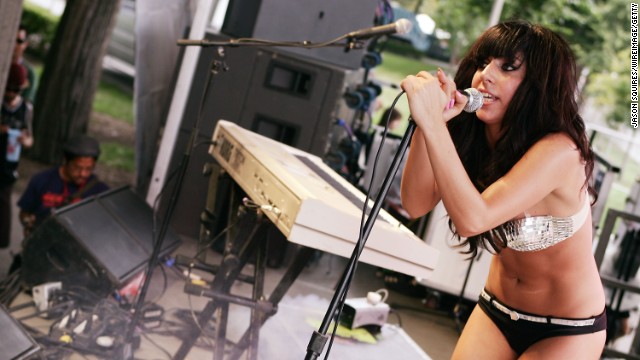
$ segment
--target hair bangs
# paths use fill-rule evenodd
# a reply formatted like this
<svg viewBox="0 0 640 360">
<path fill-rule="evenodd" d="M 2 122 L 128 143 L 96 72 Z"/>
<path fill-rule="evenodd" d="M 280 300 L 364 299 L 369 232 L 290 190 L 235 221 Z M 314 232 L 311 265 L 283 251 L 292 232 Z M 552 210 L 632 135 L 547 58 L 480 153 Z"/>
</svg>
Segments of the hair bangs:
<svg viewBox="0 0 640 360">
<path fill-rule="evenodd" d="M 497 25 L 485 32 L 478 40 L 470 50 L 468 56 L 475 65 L 479 67 L 484 64 L 487 59 L 496 58 L 504 58 L 511 62 L 515 62 L 521 54 L 528 54 L 532 39 L 534 38 L 533 30 L 528 23 L 520 22 L 511 22 Z M 521 26 L 524 24 L 528 26 Z"/>
</svg>

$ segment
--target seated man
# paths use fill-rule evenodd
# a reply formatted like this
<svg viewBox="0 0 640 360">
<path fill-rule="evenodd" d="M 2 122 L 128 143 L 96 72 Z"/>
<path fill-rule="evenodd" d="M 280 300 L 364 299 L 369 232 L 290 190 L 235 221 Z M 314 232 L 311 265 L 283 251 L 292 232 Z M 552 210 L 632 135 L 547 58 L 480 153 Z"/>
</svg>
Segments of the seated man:
<svg viewBox="0 0 640 360">
<path fill-rule="evenodd" d="M 64 155 L 64 162 L 61 166 L 48 169 L 36 174 L 31 178 L 25 191 L 17 203 L 20 210 L 20 220 L 24 228 L 25 237 L 49 215 L 52 210 L 70 204 L 78 202 L 85 198 L 98 194 L 108 189 L 107 185 L 99 180 L 93 172 L 100 153 L 100 148 L 98 142 L 90 137 L 82 135 L 71 138 L 63 147 Z"/>
</svg>

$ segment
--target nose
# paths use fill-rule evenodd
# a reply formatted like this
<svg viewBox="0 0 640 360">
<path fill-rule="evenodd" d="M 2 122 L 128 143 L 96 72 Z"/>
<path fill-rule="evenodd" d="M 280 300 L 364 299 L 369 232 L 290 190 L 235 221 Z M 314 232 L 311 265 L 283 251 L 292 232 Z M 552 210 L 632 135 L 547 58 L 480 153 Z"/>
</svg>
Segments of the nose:
<svg viewBox="0 0 640 360">
<path fill-rule="evenodd" d="M 484 68 L 481 72 L 483 81 L 493 82 L 495 79 L 495 73 L 497 64 L 496 64 L 495 60 L 492 60 L 486 64 Z"/>
</svg>

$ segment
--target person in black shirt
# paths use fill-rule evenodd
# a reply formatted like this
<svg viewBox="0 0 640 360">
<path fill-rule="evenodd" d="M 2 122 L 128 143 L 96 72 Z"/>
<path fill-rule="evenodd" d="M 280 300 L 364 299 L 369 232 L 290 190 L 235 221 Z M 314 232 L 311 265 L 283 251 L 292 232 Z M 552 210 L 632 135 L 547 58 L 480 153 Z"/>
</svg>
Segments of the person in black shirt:
<svg viewBox="0 0 640 360">
<path fill-rule="evenodd" d="M 0 115 L 0 248 L 5 248 L 10 245 L 11 223 L 11 196 L 14 183 L 18 176 L 17 170 L 22 147 L 27 148 L 33 146 L 33 141 L 31 125 L 33 110 L 31 103 L 20 94 L 26 82 L 26 72 L 23 66 L 16 64 L 11 64 Z"/>
<path fill-rule="evenodd" d="M 99 143 L 91 137 L 82 135 L 70 139 L 63 148 L 64 154 L 64 163 L 60 166 L 41 171 L 32 177 L 18 202 L 20 210 L 20 220 L 23 226 L 25 237 L 38 225 L 48 217 L 52 210 L 81 201 L 81 200 L 108 190 L 108 186 L 97 178 L 94 172 L 95 165 L 100 153 Z"/>
</svg>

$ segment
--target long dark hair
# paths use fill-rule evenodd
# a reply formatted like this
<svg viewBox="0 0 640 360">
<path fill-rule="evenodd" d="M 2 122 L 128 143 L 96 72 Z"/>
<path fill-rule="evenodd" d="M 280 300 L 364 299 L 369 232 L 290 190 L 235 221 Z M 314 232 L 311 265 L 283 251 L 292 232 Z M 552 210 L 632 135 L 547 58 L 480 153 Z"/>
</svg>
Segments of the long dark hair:
<svg viewBox="0 0 640 360">
<path fill-rule="evenodd" d="M 505 58 L 512 61 L 520 55 L 526 67 L 525 76 L 508 106 L 502 122 L 502 134 L 495 144 L 494 149 L 490 149 L 485 133 L 485 124 L 472 113 L 462 113 L 448 123 L 449 130 L 463 164 L 475 186 L 481 192 L 509 171 L 531 146 L 545 136 L 552 133 L 565 133 L 573 140 L 585 164 L 586 182 L 590 193 L 595 196 L 595 191 L 589 183 L 594 165 L 594 156 L 586 135 L 584 122 L 578 112 L 577 93 L 577 69 L 574 55 L 567 42 L 557 34 L 547 28 L 524 21 L 515 20 L 498 24 L 485 31 L 475 43 L 461 62 L 455 78 L 458 88 L 469 88 L 476 70 L 489 58 Z M 490 245 L 496 253 L 506 246 L 506 241 L 495 229 L 469 238 L 460 243 L 461 247 L 469 247 L 465 253 L 476 255 L 479 247 Z M 450 227 L 457 234 L 451 220 Z"/>
</svg>

